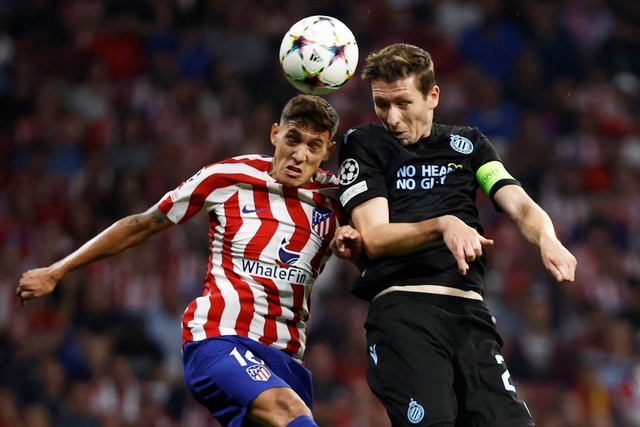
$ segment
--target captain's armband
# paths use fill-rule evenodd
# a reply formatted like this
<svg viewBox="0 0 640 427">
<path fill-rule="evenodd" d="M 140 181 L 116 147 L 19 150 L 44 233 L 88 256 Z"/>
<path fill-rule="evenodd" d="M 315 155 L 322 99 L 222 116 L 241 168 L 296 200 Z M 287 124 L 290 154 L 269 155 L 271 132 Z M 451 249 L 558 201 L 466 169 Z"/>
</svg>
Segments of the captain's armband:
<svg viewBox="0 0 640 427">
<path fill-rule="evenodd" d="M 505 179 L 514 180 L 513 175 L 512 177 L 500 161 L 491 161 L 481 166 L 476 172 L 476 178 L 480 186 L 486 195 L 490 196 L 492 187 L 499 181 Z"/>
</svg>

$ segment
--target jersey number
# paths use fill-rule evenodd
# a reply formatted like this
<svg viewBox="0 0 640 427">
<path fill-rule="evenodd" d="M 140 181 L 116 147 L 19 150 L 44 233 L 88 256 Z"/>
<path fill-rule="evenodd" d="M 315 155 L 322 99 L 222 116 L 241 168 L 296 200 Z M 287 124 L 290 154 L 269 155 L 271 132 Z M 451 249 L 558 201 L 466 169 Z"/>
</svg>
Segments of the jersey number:
<svg viewBox="0 0 640 427">
<path fill-rule="evenodd" d="M 235 346 L 230 355 L 234 357 L 241 366 L 248 366 L 248 361 L 253 364 L 257 364 L 264 365 L 264 362 L 258 358 L 249 350 L 245 351 L 244 358 L 240 353 Z"/>
<path fill-rule="evenodd" d="M 515 387 L 511 382 L 510 378 L 510 374 L 508 370 L 506 367 L 503 356 L 498 354 L 499 355 L 495 355 L 495 358 L 498 364 L 502 365 L 506 369 L 505 370 L 501 376 L 503 384 L 506 390 L 509 391 L 516 392 L 516 388 Z"/>
</svg>

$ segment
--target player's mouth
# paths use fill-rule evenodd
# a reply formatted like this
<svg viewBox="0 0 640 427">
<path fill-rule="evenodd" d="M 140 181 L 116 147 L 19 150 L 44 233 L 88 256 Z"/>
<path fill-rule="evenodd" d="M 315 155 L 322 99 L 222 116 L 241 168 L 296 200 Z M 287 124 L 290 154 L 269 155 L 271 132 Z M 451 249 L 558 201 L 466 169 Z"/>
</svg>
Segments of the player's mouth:
<svg viewBox="0 0 640 427">
<path fill-rule="evenodd" d="M 404 145 L 408 144 L 409 136 L 408 137 L 408 132 L 404 131 L 393 131 L 395 132 L 391 132 L 392 136 L 399 142 L 403 145 Z"/>
<path fill-rule="evenodd" d="M 286 167 L 287 175 L 291 178 L 300 178 L 302 175 L 302 169 L 299 168 L 295 166 L 288 166 Z"/>
</svg>

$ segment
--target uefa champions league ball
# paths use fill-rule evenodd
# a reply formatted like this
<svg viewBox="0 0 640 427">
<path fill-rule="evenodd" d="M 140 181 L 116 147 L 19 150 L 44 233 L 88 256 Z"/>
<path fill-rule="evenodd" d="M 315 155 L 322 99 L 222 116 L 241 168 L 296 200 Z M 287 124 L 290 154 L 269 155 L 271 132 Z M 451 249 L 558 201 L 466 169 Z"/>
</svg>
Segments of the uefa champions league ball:
<svg viewBox="0 0 640 427">
<path fill-rule="evenodd" d="M 304 18 L 296 23 L 287 31 L 280 46 L 279 59 L 286 78 L 295 88 L 304 93 L 318 95 L 328 94 L 335 91 L 341 87 L 353 76 L 358 62 L 359 52 L 356 40 L 350 29 L 343 23 L 336 18 L 319 15 Z"/>
</svg>

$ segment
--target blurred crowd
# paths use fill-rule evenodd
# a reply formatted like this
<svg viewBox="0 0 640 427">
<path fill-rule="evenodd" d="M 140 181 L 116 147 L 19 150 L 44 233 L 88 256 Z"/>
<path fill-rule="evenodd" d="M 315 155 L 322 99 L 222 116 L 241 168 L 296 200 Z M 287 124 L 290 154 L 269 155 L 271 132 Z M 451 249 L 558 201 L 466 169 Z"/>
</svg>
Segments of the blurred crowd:
<svg viewBox="0 0 640 427">
<path fill-rule="evenodd" d="M 143 211 L 205 164 L 241 153 L 272 153 L 267 133 L 285 102 L 296 93 L 283 76 L 276 56 L 283 34 L 295 21 L 312 14 L 333 15 L 349 25 L 358 40 L 361 56 L 392 42 L 414 43 L 432 52 L 442 98 L 434 119 L 440 123 L 476 125 L 494 142 L 510 171 L 553 218 L 560 238 L 579 259 L 576 283 L 557 284 L 543 266 L 536 248 L 521 239 L 515 227 L 480 193 L 479 202 L 486 235 L 497 242 L 490 248 L 486 299 L 497 319 L 511 378 L 541 427 L 640 427 L 640 2 L 633 0 L 259 0 L 0 0 L 0 427 L 200 427 L 217 425 L 186 391 L 181 374 L 180 315 L 190 300 L 201 293 L 208 243 L 205 217 L 175 228 L 143 246 L 70 274 L 52 295 L 20 307 L 14 292 L 22 272 L 59 259 L 122 216 Z M 306 365 L 314 374 L 316 420 L 323 427 L 387 427 L 389 421 L 365 382 L 366 359 L 363 324 L 367 307 L 348 293 L 357 270 L 346 262 L 331 260 L 315 287 Z M 357 76 L 328 98 L 341 113 L 341 133 L 353 124 L 375 120 L 368 87 Z M 324 168 L 337 171 L 335 157 Z"/>
</svg>

